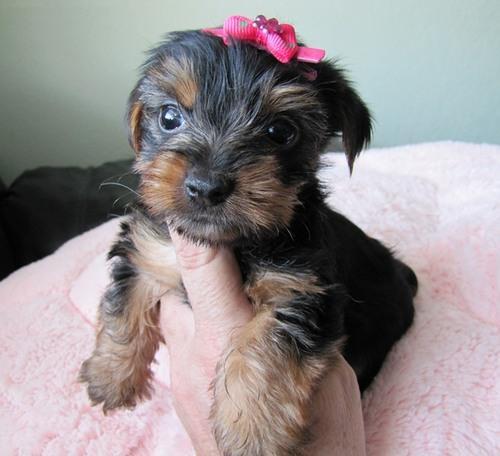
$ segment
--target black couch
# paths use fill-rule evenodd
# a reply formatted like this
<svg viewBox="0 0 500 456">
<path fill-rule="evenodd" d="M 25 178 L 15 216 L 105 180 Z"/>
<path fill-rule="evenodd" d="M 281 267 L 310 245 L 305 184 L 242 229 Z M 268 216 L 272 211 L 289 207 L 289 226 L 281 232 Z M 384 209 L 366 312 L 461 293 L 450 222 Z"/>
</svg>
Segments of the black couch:
<svg viewBox="0 0 500 456">
<path fill-rule="evenodd" d="M 134 199 L 134 193 L 127 188 L 135 190 L 137 186 L 137 176 L 130 173 L 131 160 L 123 160 L 89 168 L 67 167 L 63 168 L 43 167 L 24 172 L 8 188 L 0 181 L 0 280 L 22 266 L 39 259 L 55 251 L 61 244 L 75 236 L 98 225 L 115 216 L 123 215 L 127 207 Z"/>
</svg>

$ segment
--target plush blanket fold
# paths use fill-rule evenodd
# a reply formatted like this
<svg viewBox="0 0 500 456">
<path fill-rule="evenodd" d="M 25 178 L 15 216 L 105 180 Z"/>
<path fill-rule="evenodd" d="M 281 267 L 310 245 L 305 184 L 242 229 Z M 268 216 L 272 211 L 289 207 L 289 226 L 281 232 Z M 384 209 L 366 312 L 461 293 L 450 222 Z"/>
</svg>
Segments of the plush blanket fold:
<svg viewBox="0 0 500 456">
<path fill-rule="evenodd" d="M 344 157 L 340 154 L 327 154 L 322 178 L 332 190 L 329 202 L 370 234 L 381 239 L 416 270 L 420 282 L 415 323 L 407 334 L 392 350 L 382 370 L 363 398 L 368 455 L 498 455 L 500 451 L 500 146 L 442 142 L 368 151 L 361 156 L 350 179 Z M 8 455 L 192 455 L 189 441 L 172 407 L 168 382 L 168 358 L 164 349 L 158 354 L 155 397 L 132 411 L 120 411 L 105 418 L 99 409 L 90 408 L 84 389 L 76 380 L 79 365 L 92 349 L 94 337 L 93 323 L 100 295 L 108 280 L 105 254 L 117 231 L 119 223 L 115 220 L 71 240 L 51 256 L 17 271 L 0 283 L 0 453 Z"/>
</svg>

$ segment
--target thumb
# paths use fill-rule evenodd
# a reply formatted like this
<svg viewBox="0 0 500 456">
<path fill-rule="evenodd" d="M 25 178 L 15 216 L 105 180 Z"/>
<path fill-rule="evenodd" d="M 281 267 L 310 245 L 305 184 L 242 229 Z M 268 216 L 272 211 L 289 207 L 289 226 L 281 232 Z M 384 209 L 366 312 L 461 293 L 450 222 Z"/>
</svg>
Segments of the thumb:
<svg viewBox="0 0 500 456">
<path fill-rule="evenodd" d="M 196 331 L 206 331 L 217 334 L 224 334 L 248 322 L 252 316 L 251 306 L 243 291 L 240 270 L 233 252 L 225 247 L 216 247 L 194 244 L 173 230 L 170 231 L 182 277 L 193 312 Z"/>
</svg>

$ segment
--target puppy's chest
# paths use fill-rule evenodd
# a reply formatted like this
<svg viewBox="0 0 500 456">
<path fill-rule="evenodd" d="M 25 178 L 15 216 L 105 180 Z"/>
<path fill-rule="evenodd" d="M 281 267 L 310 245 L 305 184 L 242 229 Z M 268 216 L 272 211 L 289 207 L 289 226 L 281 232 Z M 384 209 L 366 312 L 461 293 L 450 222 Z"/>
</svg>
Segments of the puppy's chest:
<svg viewBox="0 0 500 456">
<path fill-rule="evenodd" d="M 324 280 L 320 278 L 317 272 L 310 267 L 297 265 L 306 263 L 303 257 L 301 262 L 291 254 L 271 257 L 261 250 L 246 251 L 238 248 L 236 254 L 243 278 L 245 292 L 251 301 L 256 310 L 266 307 L 277 307 L 286 305 L 294 300 L 306 296 L 320 295 L 324 294 L 327 287 Z M 178 268 L 172 243 L 159 229 L 143 218 L 136 218 L 132 222 L 127 235 L 123 240 L 126 244 L 131 243 L 134 247 L 129 253 L 129 259 L 136 268 L 146 280 L 156 282 L 159 286 L 159 293 L 164 293 L 167 289 L 182 287 L 180 273 Z"/>
</svg>

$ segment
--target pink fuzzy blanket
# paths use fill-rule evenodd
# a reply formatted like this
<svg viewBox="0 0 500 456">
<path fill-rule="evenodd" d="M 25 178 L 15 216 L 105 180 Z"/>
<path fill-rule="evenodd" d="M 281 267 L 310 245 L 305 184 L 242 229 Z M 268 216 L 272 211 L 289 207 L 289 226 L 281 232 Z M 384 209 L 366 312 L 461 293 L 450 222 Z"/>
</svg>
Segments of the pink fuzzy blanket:
<svg viewBox="0 0 500 456">
<path fill-rule="evenodd" d="M 363 399 L 368 455 L 500 455 L 500 449 L 500 146 L 477 145 L 444 142 L 369 151 L 361 156 L 350 180 L 344 158 L 339 154 L 326 156 L 326 161 L 335 165 L 324 170 L 323 177 L 334 189 L 330 197 L 330 203 L 371 234 L 382 239 L 416 270 L 420 282 L 415 323 L 408 333 L 393 349 L 380 373 Z M 51 256 L 17 271 L 0 284 L 0 453 L 8 455 L 192 455 L 189 441 L 172 408 L 168 383 L 168 358 L 164 349 L 158 355 L 155 398 L 131 411 L 122 411 L 105 418 L 100 410 L 91 408 L 82 386 L 75 381 L 80 364 L 92 349 L 94 337 L 93 321 L 100 295 L 107 281 L 105 254 L 117 231 L 118 221 L 112 221 L 70 241 Z"/>
</svg>

